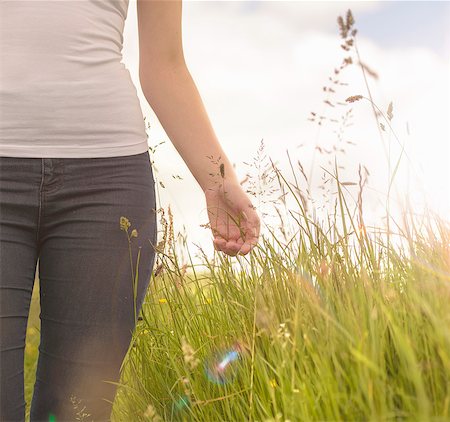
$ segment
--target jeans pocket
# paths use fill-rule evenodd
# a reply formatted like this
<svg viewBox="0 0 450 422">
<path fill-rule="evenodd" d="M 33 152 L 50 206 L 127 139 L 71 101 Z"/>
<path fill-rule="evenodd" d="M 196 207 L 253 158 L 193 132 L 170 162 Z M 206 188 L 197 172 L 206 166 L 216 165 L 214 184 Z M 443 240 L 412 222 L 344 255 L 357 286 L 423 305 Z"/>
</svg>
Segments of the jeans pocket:
<svg viewBox="0 0 450 422">
<path fill-rule="evenodd" d="M 83 183 L 88 186 L 104 187 L 107 188 L 114 186 L 137 184 L 152 186 L 154 185 L 153 171 L 151 166 L 150 159 L 148 152 L 126 156 L 105 157 L 90 159 L 77 166 L 76 172 L 83 174 Z"/>
</svg>

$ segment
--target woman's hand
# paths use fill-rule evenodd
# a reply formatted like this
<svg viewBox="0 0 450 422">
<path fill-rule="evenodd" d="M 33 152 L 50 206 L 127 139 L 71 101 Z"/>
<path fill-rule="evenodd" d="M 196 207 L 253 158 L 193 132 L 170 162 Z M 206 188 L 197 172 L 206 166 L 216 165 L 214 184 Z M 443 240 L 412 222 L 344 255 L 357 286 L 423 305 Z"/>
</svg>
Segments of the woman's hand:
<svg viewBox="0 0 450 422">
<path fill-rule="evenodd" d="M 260 219 L 251 202 L 248 196 L 239 184 L 222 178 L 222 183 L 220 187 L 209 188 L 204 190 L 206 201 L 210 225 L 214 238 L 213 243 L 216 250 L 222 251 L 227 254 L 233 256 L 238 254 L 245 255 L 257 244 L 260 231 Z"/>
</svg>

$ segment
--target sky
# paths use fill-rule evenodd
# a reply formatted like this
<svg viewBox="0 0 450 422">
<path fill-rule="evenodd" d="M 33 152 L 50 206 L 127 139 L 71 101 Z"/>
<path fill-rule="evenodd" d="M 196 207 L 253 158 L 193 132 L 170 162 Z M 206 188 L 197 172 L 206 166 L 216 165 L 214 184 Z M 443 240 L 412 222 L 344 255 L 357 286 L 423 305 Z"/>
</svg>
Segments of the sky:
<svg viewBox="0 0 450 422">
<path fill-rule="evenodd" d="M 398 218 L 407 195 L 416 212 L 427 208 L 445 217 L 450 213 L 449 168 L 450 64 L 450 4 L 446 2 L 382 2 L 225 1 L 184 1 L 182 23 L 183 45 L 186 62 L 200 93 L 217 136 L 241 181 L 249 171 L 254 176 L 257 170 L 244 163 L 253 163 L 262 140 L 266 152 L 285 175 L 291 174 L 287 151 L 294 163 L 299 160 L 309 176 L 311 206 L 324 213 L 330 210 L 330 191 L 322 188 L 326 170 L 333 171 L 328 155 L 319 153 L 317 147 L 330 151 L 334 145 L 345 145 L 344 152 L 338 153 L 341 180 L 358 182 L 358 165 L 367 167 L 369 175 L 363 198 L 366 224 L 382 225 L 386 207 L 389 167 L 392 174 L 403 147 L 402 158 L 391 189 L 391 213 Z M 140 90 L 138 79 L 138 51 L 136 3 L 131 0 L 124 33 L 123 61 L 129 70 L 137 89 L 143 112 L 150 124 L 148 132 L 150 147 L 163 142 L 151 155 L 157 187 L 158 205 L 166 209 L 169 204 L 174 215 L 175 231 L 183 232 L 194 256 L 197 244 L 211 257 L 213 250 L 211 230 L 199 227 L 208 221 L 203 193 L 164 131 Z M 351 8 L 358 31 L 356 38 L 362 62 L 378 74 L 378 78 L 367 77 L 373 101 L 385 114 L 391 101 L 393 105 L 392 132 L 380 134 L 369 100 L 359 101 L 346 108 L 326 106 L 323 87 L 344 58 L 336 18 Z M 368 95 L 361 69 L 354 64 L 342 71 L 342 81 L 348 84 L 336 90 L 335 100 L 343 101 L 350 95 Z M 261 234 L 278 222 L 268 196 L 251 199 L 262 217 Z M 337 119 L 350 108 L 348 123 L 340 142 L 336 132 L 337 126 L 330 123 L 321 127 L 310 121 L 311 111 Z M 348 186 L 348 194 L 356 200 L 358 187 Z M 301 189 L 307 190 L 308 184 L 303 179 Z"/>
</svg>

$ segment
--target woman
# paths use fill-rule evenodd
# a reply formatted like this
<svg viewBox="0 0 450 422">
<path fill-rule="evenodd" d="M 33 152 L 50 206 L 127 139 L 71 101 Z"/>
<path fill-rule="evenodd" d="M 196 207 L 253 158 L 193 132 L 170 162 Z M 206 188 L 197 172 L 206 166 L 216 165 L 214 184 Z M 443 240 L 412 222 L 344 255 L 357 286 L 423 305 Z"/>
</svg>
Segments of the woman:
<svg viewBox="0 0 450 422">
<path fill-rule="evenodd" d="M 109 420 L 116 390 L 114 383 L 119 381 L 119 369 L 127 351 L 135 324 L 135 308 L 140 311 L 153 268 L 157 235 L 155 190 L 142 111 L 128 71 L 121 61 L 124 22 L 127 16 L 128 0 L 34 1 L 0 0 L 0 130 L 0 351 L 0 421 L 23 421 L 25 413 L 23 367 L 26 328 L 36 266 L 39 259 L 41 338 L 30 420 L 75 420 L 82 409 L 95 421 Z M 171 140 L 204 192 L 215 249 L 230 255 L 247 254 L 257 242 L 260 228 L 259 218 L 216 137 L 183 55 L 181 25 L 182 1 L 137 1 L 140 60 L 139 75 L 143 92 Z M 137 295 L 133 297 L 133 271 L 139 271 Z M 139 268 L 129 269 L 136 265 L 138 250 L 140 254 Z"/>
</svg>

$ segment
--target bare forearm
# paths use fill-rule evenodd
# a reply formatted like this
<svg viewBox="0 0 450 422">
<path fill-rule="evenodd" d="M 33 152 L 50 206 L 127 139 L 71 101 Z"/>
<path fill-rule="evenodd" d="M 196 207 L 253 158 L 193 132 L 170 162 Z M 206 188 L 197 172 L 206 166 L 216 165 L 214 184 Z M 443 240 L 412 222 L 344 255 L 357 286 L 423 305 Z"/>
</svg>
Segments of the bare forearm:
<svg viewBox="0 0 450 422">
<path fill-rule="evenodd" d="M 156 114 L 165 131 L 176 149 L 203 190 L 217 186 L 216 182 L 221 180 L 221 172 L 228 181 L 237 183 L 237 177 L 216 136 L 197 88 L 188 69 L 183 63 L 178 66 L 170 65 L 165 66 L 161 65 L 146 73 L 141 71 L 140 80 L 143 92 L 149 104 Z M 219 166 L 223 162 L 222 173 Z M 220 161 L 216 163 L 220 156 Z"/>
</svg>

